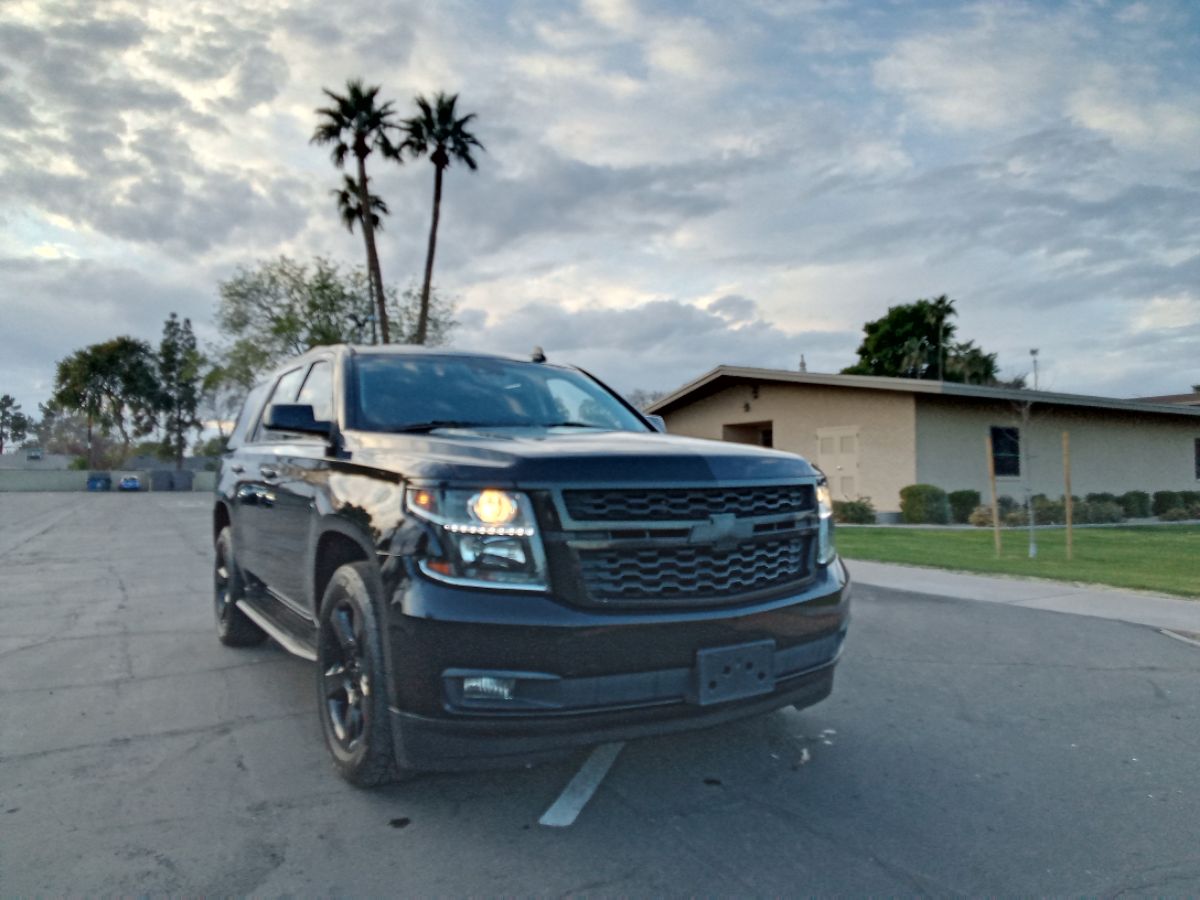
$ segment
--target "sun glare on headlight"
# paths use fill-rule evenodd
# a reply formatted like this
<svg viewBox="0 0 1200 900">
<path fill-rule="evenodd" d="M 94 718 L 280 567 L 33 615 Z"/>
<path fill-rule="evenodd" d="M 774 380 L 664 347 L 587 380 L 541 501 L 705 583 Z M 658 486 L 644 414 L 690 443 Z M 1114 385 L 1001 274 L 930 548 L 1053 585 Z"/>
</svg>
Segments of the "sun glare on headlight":
<svg viewBox="0 0 1200 900">
<path fill-rule="evenodd" d="M 488 525 L 502 525 L 510 523 L 517 517 L 519 510 L 516 501 L 508 492 L 492 489 L 485 489 L 471 499 L 470 508 L 473 515 L 481 522 Z"/>
</svg>

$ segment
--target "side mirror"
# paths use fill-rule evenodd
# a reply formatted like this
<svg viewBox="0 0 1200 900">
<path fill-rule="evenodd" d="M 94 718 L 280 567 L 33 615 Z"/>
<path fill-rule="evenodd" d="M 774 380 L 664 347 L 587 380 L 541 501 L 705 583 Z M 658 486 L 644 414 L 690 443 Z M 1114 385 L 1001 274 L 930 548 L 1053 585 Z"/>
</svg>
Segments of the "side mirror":
<svg viewBox="0 0 1200 900">
<path fill-rule="evenodd" d="M 667 427 L 665 421 L 662 416 L 651 414 L 646 414 L 645 417 L 656 431 L 660 433 L 667 433 Z"/>
<path fill-rule="evenodd" d="M 329 436 L 333 430 L 330 422 L 315 419 L 313 406 L 309 404 L 272 404 L 267 410 L 264 420 L 264 426 L 269 429 L 293 433 Z"/>
</svg>

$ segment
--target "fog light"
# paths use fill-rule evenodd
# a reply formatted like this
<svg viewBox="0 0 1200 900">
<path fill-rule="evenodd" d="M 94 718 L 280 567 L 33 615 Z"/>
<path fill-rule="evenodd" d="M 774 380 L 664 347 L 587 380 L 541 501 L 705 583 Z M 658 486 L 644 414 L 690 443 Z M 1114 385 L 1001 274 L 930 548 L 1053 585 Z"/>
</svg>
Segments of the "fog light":
<svg viewBox="0 0 1200 900">
<path fill-rule="evenodd" d="M 505 700 L 509 701 L 514 699 L 515 678 L 501 678 L 486 676 L 479 677 L 464 677 L 463 682 L 463 699 Z"/>
</svg>

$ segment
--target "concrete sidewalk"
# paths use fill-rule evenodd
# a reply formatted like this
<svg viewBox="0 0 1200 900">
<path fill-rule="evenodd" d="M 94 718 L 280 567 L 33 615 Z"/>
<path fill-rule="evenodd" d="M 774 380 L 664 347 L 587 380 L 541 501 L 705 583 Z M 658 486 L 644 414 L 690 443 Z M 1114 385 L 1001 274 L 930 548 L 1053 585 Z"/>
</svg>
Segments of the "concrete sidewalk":
<svg viewBox="0 0 1200 900">
<path fill-rule="evenodd" d="M 1200 602 L 1102 586 L 1031 578 L 979 575 L 922 567 L 865 561 L 847 560 L 846 564 L 855 583 L 865 586 L 887 588 L 915 593 L 1005 604 L 1071 614 L 1111 619 L 1176 631 L 1200 634 Z"/>
</svg>

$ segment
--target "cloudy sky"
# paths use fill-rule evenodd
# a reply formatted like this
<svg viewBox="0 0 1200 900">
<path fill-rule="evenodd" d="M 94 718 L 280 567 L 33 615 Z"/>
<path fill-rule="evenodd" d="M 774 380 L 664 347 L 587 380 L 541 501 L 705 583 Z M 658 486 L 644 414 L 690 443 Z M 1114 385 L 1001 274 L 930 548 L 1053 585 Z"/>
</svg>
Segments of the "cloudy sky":
<svg viewBox="0 0 1200 900">
<path fill-rule="evenodd" d="M 435 281 L 461 304 L 456 346 L 522 352 L 540 343 L 553 358 L 581 363 L 621 389 L 671 389 L 720 363 L 795 367 L 803 352 L 810 371 L 835 371 L 852 362 L 862 324 L 893 304 L 946 292 L 958 302 L 960 335 L 998 353 L 1005 376 L 1029 372 L 1029 348 L 1039 347 L 1043 388 L 1124 396 L 1183 391 L 1200 380 L 1200 6 L 1192 0 L 940 3 L 869 0 L 709 0 L 681 4 L 639 0 L 411 0 L 1 0 L 0 5 L 0 387 L 32 410 L 48 396 L 55 361 L 80 346 L 124 333 L 156 340 L 170 310 L 191 318 L 210 341 L 217 283 L 241 266 L 282 253 L 360 261 L 362 241 L 341 228 L 329 192 L 338 180 L 324 149 L 308 145 L 322 88 L 362 75 L 406 114 L 417 92 L 458 92 L 487 148 L 478 172 L 448 173 Z M 403 286 L 422 272 L 433 167 L 373 161 L 376 187 L 394 210 L 379 245 L 385 279 Z"/>
</svg>

